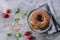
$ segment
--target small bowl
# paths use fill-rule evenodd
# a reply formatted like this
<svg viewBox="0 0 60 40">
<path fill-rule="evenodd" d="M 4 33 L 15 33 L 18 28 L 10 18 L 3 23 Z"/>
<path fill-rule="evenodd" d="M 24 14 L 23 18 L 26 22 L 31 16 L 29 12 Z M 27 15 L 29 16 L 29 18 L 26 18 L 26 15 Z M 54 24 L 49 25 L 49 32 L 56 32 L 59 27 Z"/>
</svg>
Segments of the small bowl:
<svg viewBox="0 0 60 40">
<path fill-rule="evenodd" d="M 33 10 L 32 10 L 28 15 L 27 21 L 29 26 L 32 31 L 39 33 L 43 33 L 47 31 L 51 28 L 51 22 L 52 22 L 50 17 L 50 20 L 49 27 L 48 27 L 44 30 L 39 30 L 33 29 L 31 25 L 29 23 L 29 18 L 33 11 L 38 10 L 36 9 L 42 10 L 38 8 Z M 46 10 L 45 9 L 45 11 L 46 11 Z M 49 13 L 49 12 L 48 11 L 48 13 Z"/>
</svg>

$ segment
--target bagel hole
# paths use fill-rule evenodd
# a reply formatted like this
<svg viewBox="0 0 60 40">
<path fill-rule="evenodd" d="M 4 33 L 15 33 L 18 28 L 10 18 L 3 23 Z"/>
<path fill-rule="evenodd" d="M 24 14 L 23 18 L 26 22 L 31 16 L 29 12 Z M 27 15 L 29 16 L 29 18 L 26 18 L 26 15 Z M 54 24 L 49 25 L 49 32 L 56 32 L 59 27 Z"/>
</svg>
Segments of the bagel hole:
<svg viewBox="0 0 60 40">
<path fill-rule="evenodd" d="M 43 19 L 42 15 L 37 15 L 37 19 L 40 23 L 41 21 L 42 23 Z"/>
</svg>

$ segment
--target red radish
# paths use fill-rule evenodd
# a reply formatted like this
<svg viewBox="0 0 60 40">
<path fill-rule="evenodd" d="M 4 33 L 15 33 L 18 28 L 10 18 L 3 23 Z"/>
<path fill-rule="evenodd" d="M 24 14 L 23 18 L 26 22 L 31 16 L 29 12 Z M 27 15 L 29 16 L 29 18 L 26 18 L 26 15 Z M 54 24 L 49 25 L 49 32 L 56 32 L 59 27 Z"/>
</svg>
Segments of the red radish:
<svg viewBox="0 0 60 40">
<path fill-rule="evenodd" d="M 27 39 L 32 40 L 33 37 L 31 35 L 27 37 L 29 38 Z"/>
<path fill-rule="evenodd" d="M 29 35 L 29 32 L 27 31 L 23 33 L 25 34 L 23 35 Z"/>
<path fill-rule="evenodd" d="M 7 14 L 3 13 L 2 16 L 4 18 L 8 18 L 10 16 Z"/>
<path fill-rule="evenodd" d="M 8 14 L 12 11 L 9 9 L 8 9 L 6 10 L 6 14 Z"/>
</svg>

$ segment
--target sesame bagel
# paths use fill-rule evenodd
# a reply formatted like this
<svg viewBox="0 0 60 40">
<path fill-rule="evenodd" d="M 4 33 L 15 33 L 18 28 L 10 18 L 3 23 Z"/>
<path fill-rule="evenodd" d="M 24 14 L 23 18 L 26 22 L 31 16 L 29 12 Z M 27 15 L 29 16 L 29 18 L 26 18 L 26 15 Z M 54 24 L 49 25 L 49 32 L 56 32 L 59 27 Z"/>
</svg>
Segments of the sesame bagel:
<svg viewBox="0 0 60 40">
<path fill-rule="evenodd" d="M 35 29 L 39 29 L 42 28 L 40 29 L 46 28 L 49 23 L 50 19 L 50 17 L 48 13 L 49 12 L 45 12 L 47 11 L 36 9 L 38 10 L 33 11 L 30 16 L 29 18 L 30 22 L 31 25 L 32 23 L 32 27 Z"/>
</svg>

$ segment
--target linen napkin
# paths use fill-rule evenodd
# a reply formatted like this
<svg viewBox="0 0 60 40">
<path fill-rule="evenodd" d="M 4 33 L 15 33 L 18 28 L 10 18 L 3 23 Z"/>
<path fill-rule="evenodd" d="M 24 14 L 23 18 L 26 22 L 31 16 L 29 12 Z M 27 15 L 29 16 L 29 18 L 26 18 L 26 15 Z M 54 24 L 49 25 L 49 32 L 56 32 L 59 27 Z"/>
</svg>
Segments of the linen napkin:
<svg viewBox="0 0 60 40">
<path fill-rule="evenodd" d="M 51 30 L 48 31 L 48 34 L 52 34 L 52 33 L 55 33 L 60 31 L 60 24 L 59 24 L 59 19 L 57 20 L 57 18 L 59 18 L 58 16 L 60 15 L 58 11 L 55 10 L 60 7 L 58 7 L 59 6 L 59 1 L 57 0 L 55 2 L 53 1 L 48 2 L 48 6 L 50 10 L 53 18 L 52 18 L 52 24 L 54 25 L 52 27 Z M 56 6 L 57 4 L 58 6 Z M 54 5 L 55 5 L 55 6 Z"/>
</svg>

